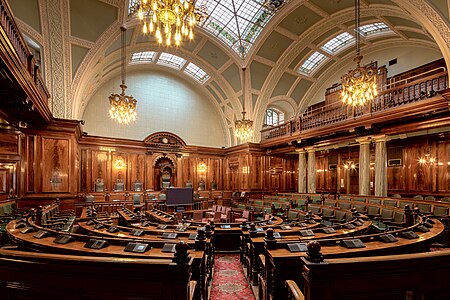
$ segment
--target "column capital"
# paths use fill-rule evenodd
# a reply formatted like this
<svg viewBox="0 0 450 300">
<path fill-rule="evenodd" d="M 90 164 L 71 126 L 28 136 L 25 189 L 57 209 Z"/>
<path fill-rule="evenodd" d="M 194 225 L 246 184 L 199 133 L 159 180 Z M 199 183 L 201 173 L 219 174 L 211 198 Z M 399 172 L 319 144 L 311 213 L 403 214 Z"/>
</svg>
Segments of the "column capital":
<svg viewBox="0 0 450 300">
<path fill-rule="evenodd" d="M 371 137 L 363 137 L 355 139 L 360 145 L 369 144 L 370 144 L 371 140 Z"/>
<path fill-rule="evenodd" d="M 304 148 L 308 153 L 313 152 L 315 153 L 316 152 L 316 148 L 313 146 L 305 148 Z"/>
<path fill-rule="evenodd" d="M 303 147 L 302 149 L 295 149 L 295 153 L 296 152 L 300 154 L 302 154 L 306 153 L 306 151 Z"/>
<path fill-rule="evenodd" d="M 390 140 L 391 138 L 390 136 L 386 135 L 377 135 L 372 137 L 373 139 L 376 143 L 381 142 L 386 142 Z"/>
</svg>

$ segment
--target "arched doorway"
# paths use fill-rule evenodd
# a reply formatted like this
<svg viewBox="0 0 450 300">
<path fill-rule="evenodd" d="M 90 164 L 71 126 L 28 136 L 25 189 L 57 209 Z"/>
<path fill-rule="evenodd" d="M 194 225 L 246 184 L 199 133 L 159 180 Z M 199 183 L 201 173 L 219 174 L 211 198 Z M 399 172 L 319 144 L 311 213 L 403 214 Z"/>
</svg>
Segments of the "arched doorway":
<svg viewBox="0 0 450 300">
<path fill-rule="evenodd" d="M 160 157 L 155 161 L 154 168 L 154 190 L 156 191 L 170 187 L 175 185 L 175 167 L 173 161 L 168 157 Z"/>
</svg>

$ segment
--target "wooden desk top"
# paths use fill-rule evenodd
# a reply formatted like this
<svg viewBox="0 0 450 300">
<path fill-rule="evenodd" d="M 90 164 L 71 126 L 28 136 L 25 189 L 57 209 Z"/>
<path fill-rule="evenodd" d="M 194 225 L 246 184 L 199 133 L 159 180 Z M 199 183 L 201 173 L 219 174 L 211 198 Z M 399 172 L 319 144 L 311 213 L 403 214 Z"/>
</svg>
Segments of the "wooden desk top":
<svg viewBox="0 0 450 300">
<path fill-rule="evenodd" d="M 172 217 L 165 214 L 164 213 L 155 211 L 147 210 L 145 213 L 146 215 L 151 217 L 155 219 L 160 223 L 165 224 L 173 224 L 175 221 Z"/>
<path fill-rule="evenodd" d="M 411 246 L 415 244 L 424 243 L 436 237 L 443 232 L 444 226 L 441 221 L 435 220 L 436 222 L 429 232 L 422 233 L 418 233 L 419 238 L 415 239 L 407 239 L 400 236 L 397 236 L 398 241 L 391 243 L 385 243 L 374 239 L 368 242 L 364 242 L 366 247 L 362 248 L 354 248 L 350 249 L 342 246 L 336 245 L 329 246 L 325 245 L 321 245 L 321 251 L 324 256 L 336 257 L 340 257 L 354 255 L 365 256 L 369 255 L 373 252 L 385 250 L 392 250 L 396 248 Z M 291 252 L 286 248 L 279 248 L 281 249 L 268 250 L 267 252 L 270 257 L 274 259 L 298 257 L 302 257 L 306 256 L 306 252 Z M 359 238 L 357 235 L 348 239 Z"/>
<path fill-rule="evenodd" d="M 24 233 L 20 233 L 23 228 L 17 229 L 14 228 L 17 221 L 12 221 L 7 224 L 6 229 L 7 233 L 15 240 L 34 249 L 46 250 L 44 251 L 46 252 L 67 253 L 75 255 L 113 256 L 152 258 L 172 258 L 174 253 L 166 252 L 162 252 L 160 248 L 154 247 L 144 253 L 125 252 L 124 250 L 125 246 L 112 244 L 102 249 L 95 249 L 85 248 L 86 241 L 75 240 L 75 241 L 65 245 L 53 243 L 55 236 L 50 236 L 39 239 L 33 237 L 37 232 Z M 197 251 L 193 249 L 189 249 L 192 258 L 201 258 L 203 255 L 203 251 Z M 182 239 L 172 239 L 170 240 L 158 239 L 158 242 L 161 242 L 161 247 L 165 243 L 176 244 Z M 75 233 L 71 235 L 75 237 L 82 237 L 86 239 L 93 238 L 100 238 L 102 237 L 76 235 Z M 146 242 L 142 238 L 134 236 L 132 240 L 135 242 Z"/>
</svg>

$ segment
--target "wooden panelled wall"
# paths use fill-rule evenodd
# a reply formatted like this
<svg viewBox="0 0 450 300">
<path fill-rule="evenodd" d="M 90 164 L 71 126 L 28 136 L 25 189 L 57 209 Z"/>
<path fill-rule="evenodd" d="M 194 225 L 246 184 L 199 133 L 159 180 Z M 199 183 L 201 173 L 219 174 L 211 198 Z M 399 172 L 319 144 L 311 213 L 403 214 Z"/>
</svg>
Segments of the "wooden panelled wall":
<svg viewBox="0 0 450 300">
<path fill-rule="evenodd" d="M 448 194 L 450 190 L 450 141 L 447 135 L 442 136 L 422 137 L 391 141 L 387 142 L 388 161 L 397 163 L 387 166 L 388 190 L 390 194 L 398 193 L 403 194 Z M 341 193 L 358 194 L 359 175 L 358 169 L 347 169 L 343 167 L 346 162 L 351 161 L 357 165 L 359 161 L 359 145 L 352 147 L 316 152 L 316 188 L 320 191 L 336 191 L 336 189 Z M 370 168 L 371 194 L 374 194 L 375 178 L 375 145 L 371 145 Z M 419 163 L 419 159 L 429 153 L 435 159 L 436 163 Z"/>
<path fill-rule="evenodd" d="M 125 190 L 131 191 L 133 182 L 138 180 L 143 183 L 143 188 L 159 190 L 161 186 L 161 170 L 168 167 L 171 172 L 171 185 L 176 186 L 184 186 L 190 181 L 196 190 L 200 182 L 204 182 L 207 190 L 211 189 L 211 183 L 216 181 L 218 190 L 222 190 L 297 191 L 298 154 L 269 155 L 256 144 L 241 145 L 228 149 L 215 149 L 189 146 L 179 152 L 148 150 L 143 143 L 134 140 L 129 147 L 122 139 L 120 146 L 114 146 L 114 139 L 110 139 L 102 146 L 103 139 L 90 138 L 88 142 L 77 139 L 76 130 L 72 129 L 64 131 L 56 130 L 32 130 L 0 129 L 0 200 L 8 198 L 12 194 L 21 197 L 47 196 L 52 197 L 76 196 L 80 193 L 94 192 L 94 182 L 100 178 L 104 181 L 106 191 L 112 191 L 115 180 L 122 179 L 125 184 Z M 415 194 L 450 194 L 450 136 L 445 134 L 440 136 L 411 138 L 387 142 L 388 160 L 397 159 L 398 165 L 388 166 L 388 193 Z M 359 170 L 348 170 L 343 167 L 345 162 L 351 161 L 358 165 L 359 155 L 359 145 L 348 147 L 316 152 L 316 187 L 318 191 L 335 191 L 358 194 Z M 374 185 L 375 146 L 371 144 L 371 169 L 370 173 L 372 192 Z M 428 152 L 437 159 L 435 164 L 419 164 L 419 158 Z"/>
</svg>

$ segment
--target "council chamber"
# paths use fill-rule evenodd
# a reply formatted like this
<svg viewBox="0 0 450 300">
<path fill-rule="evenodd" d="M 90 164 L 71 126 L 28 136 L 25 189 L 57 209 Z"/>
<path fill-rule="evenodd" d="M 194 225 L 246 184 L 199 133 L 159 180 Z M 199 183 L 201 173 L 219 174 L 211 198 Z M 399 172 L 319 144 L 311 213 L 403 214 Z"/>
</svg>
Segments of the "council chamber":
<svg viewBox="0 0 450 300">
<path fill-rule="evenodd" d="M 450 97 L 448 70 L 450 63 L 450 1 L 441 0 L 0 0 L 0 299 L 217 299 L 376 300 L 450 300 Z"/>
</svg>

